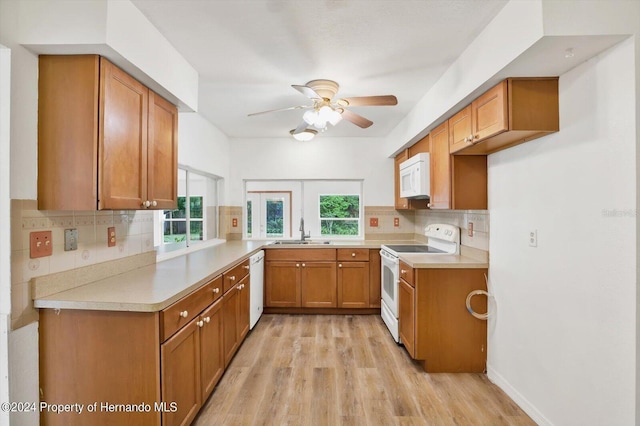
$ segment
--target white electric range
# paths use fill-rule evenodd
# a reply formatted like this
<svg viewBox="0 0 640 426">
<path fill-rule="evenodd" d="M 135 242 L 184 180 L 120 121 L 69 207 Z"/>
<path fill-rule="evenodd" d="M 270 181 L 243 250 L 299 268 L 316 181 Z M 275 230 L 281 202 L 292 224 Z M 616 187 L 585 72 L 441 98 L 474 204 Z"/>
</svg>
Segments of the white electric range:
<svg viewBox="0 0 640 426">
<path fill-rule="evenodd" d="M 417 254 L 427 256 L 452 254 L 456 255 L 460 253 L 460 230 L 457 226 L 446 224 L 432 224 L 425 227 L 426 244 L 393 244 L 381 246 L 381 273 L 382 289 L 381 316 L 386 325 L 396 342 L 400 343 L 398 324 L 398 294 L 400 274 L 399 267 L 399 258 L 405 253 Z"/>
</svg>

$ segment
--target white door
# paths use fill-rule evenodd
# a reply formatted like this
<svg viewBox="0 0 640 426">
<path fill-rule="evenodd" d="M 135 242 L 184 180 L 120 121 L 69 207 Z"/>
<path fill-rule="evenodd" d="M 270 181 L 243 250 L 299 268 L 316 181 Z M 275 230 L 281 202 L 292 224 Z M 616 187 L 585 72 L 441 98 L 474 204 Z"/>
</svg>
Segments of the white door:
<svg viewBox="0 0 640 426">
<path fill-rule="evenodd" d="M 286 238 L 291 238 L 291 193 L 287 192 L 249 192 L 247 195 L 247 221 L 246 225 L 247 233 L 247 238 L 259 239 Z"/>
</svg>

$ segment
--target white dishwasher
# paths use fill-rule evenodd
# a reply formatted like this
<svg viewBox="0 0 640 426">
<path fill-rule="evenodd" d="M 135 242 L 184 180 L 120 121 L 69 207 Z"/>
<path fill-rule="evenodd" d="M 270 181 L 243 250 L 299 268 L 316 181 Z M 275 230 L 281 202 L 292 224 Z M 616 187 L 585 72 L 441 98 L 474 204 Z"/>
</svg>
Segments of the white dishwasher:
<svg viewBox="0 0 640 426">
<path fill-rule="evenodd" d="M 264 269 L 264 250 L 261 250 L 250 257 L 250 330 L 254 327 L 261 315 L 263 310 Z"/>
</svg>

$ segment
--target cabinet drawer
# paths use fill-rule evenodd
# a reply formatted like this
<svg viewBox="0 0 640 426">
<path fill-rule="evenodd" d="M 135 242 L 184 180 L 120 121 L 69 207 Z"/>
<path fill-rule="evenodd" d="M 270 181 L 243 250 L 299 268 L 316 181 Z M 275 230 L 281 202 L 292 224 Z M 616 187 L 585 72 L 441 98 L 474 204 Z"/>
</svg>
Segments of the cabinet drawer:
<svg viewBox="0 0 640 426">
<path fill-rule="evenodd" d="M 160 315 L 161 329 L 161 341 L 164 341 L 170 337 L 177 331 L 188 323 L 208 306 L 221 296 L 222 290 L 215 291 L 216 288 L 220 290 L 223 277 L 219 276 L 190 294 L 179 300 L 162 311 Z"/>
<path fill-rule="evenodd" d="M 232 268 L 223 273 L 223 277 L 224 287 L 223 291 L 226 292 L 235 285 L 246 276 L 249 272 L 249 259 L 246 260 Z"/>
<path fill-rule="evenodd" d="M 369 249 L 363 249 L 337 249 L 337 261 L 369 261 Z"/>
<path fill-rule="evenodd" d="M 415 274 L 414 269 L 407 264 L 402 261 L 400 261 L 400 278 L 404 279 L 405 281 L 413 287 L 415 287 Z"/>
<path fill-rule="evenodd" d="M 266 260 L 278 260 L 301 261 L 327 261 L 336 260 L 336 249 L 314 249 L 301 248 L 297 249 L 270 249 L 266 250 Z"/>
</svg>

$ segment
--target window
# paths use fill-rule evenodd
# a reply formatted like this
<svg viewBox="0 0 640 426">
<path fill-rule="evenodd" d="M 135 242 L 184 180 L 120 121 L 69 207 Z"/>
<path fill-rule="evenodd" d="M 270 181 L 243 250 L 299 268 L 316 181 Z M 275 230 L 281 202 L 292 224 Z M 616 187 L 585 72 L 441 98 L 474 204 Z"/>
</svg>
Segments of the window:
<svg viewBox="0 0 640 426">
<path fill-rule="evenodd" d="M 319 195 L 319 212 L 321 236 L 355 236 L 359 235 L 360 212 L 360 199 L 359 195 Z"/>
<path fill-rule="evenodd" d="M 312 238 L 337 239 L 360 239 L 364 238 L 363 216 L 363 181 L 356 179 L 330 180 L 311 179 L 307 180 L 246 180 L 245 185 L 244 221 L 243 225 L 244 239 L 283 239 L 298 238 L 300 225 L 304 218 L 304 232 Z"/>
<path fill-rule="evenodd" d="M 291 227 L 290 223 L 291 211 L 291 193 L 287 191 L 283 192 L 271 191 L 251 191 L 247 193 L 246 213 L 246 232 L 247 238 L 289 238 L 291 235 Z"/>
<path fill-rule="evenodd" d="M 181 166 L 178 170 L 178 190 L 177 209 L 160 211 L 157 217 L 159 224 L 156 228 L 156 245 L 160 251 L 172 250 L 176 248 L 187 247 L 199 242 L 217 238 L 217 182 L 218 178 L 207 174 L 189 169 Z"/>
</svg>

